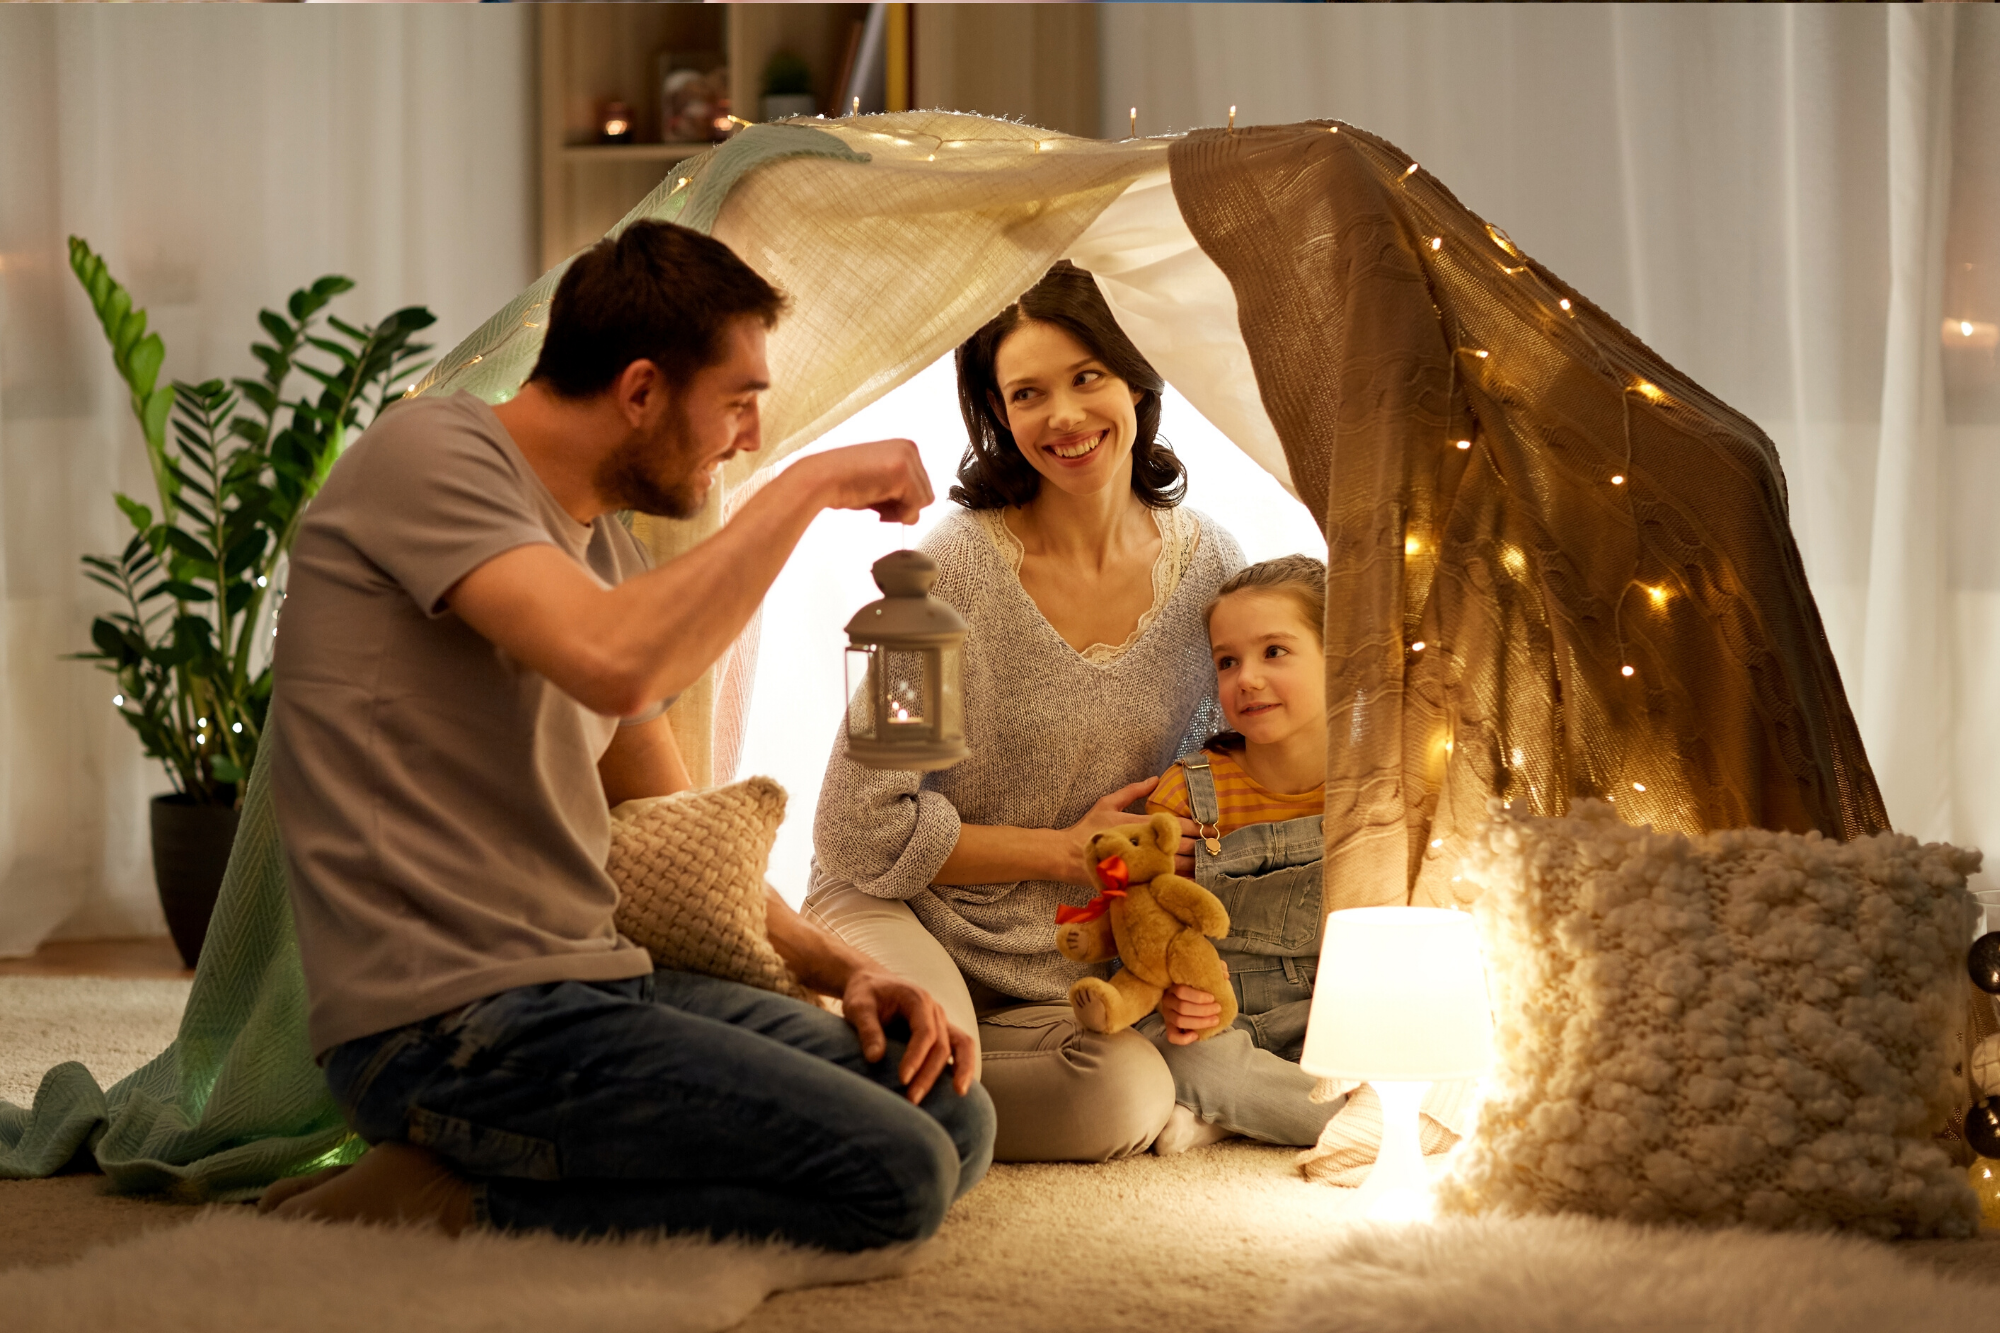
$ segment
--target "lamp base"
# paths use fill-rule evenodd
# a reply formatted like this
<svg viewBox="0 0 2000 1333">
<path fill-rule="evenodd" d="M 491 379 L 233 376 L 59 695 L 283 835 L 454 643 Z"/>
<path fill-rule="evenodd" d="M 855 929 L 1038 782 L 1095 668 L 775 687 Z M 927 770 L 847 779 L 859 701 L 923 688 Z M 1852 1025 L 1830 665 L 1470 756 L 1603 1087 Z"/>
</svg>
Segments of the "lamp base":
<svg viewBox="0 0 2000 1333">
<path fill-rule="evenodd" d="M 1431 1181 L 1421 1150 L 1419 1109 L 1430 1082 L 1371 1081 L 1381 1104 L 1383 1123 L 1382 1141 L 1375 1164 L 1359 1190 L 1355 1204 L 1364 1218 L 1381 1221 L 1426 1221 L 1433 1216 Z"/>
</svg>

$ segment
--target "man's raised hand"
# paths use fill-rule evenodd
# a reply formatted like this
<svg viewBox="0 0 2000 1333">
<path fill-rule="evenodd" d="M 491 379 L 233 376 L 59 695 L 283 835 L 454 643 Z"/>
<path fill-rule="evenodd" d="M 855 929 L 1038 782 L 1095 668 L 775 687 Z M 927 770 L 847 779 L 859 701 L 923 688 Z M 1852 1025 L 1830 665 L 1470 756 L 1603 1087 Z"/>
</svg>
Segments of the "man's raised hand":
<svg viewBox="0 0 2000 1333">
<path fill-rule="evenodd" d="M 804 471 L 820 503 L 828 508 L 876 511 L 885 522 L 915 523 L 921 510 L 933 502 L 935 496 L 915 443 L 906 439 L 890 439 L 832 449 L 800 460 L 795 469 Z"/>
</svg>

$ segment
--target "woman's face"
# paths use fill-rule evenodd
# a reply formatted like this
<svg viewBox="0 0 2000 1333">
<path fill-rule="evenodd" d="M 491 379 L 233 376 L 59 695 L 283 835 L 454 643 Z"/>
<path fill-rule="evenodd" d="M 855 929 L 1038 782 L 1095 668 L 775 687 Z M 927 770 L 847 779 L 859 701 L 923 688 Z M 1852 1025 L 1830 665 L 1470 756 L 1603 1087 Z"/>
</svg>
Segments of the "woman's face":
<svg viewBox="0 0 2000 1333">
<path fill-rule="evenodd" d="M 1220 702 L 1227 724 L 1251 742 L 1261 745 L 1280 744 L 1304 729 L 1323 733 L 1326 723 L 1324 652 L 1295 598 L 1276 590 L 1246 589 L 1224 596 L 1215 606 L 1209 625 Z"/>
<path fill-rule="evenodd" d="M 1056 325 L 1025 320 L 999 344 L 994 362 L 1000 405 L 1020 452 L 1047 482 L 1070 494 L 1093 494 L 1113 485 L 1130 487 L 1130 456 L 1137 430 L 1135 407 L 1141 397 L 1074 336 Z"/>
</svg>

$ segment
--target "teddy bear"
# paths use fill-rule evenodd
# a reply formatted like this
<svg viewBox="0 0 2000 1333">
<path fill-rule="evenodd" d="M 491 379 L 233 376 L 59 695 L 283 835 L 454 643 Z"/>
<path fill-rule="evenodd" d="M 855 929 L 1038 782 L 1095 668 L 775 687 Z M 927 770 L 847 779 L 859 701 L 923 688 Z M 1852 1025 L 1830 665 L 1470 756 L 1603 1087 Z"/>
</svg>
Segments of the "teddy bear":
<svg viewBox="0 0 2000 1333">
<path fill-rule="evenodd" d="M 1158 813 L 1145 823 L 1118 826 L 1093 836 L 1086 849 L 1086 864 L 1102 892 L 1086 907 L 1058 907 L 1055 945 L 1063 956 L 1084 964 L 1119 958 L 1123 966 L 1108 979 L 1084 976 L 1071 987 L 1068 998 L 1080 1027 L 1105 1034 L 1119 1032 L 1157 1008 L 1167 988 L 1181 983 L 1211 993 L 1222 1006 L 1216 1025 L 1200 1032 L 1203 1039 L 1228 1030 L 1239 1010 L 1226 966 L 1208 937 L 1223 938 L 1230 930 L 1227 909 L 1208 889 L 1173 872 L 1173 860 L 1180 838 L 1179 824 L 1170 814 Z"/>
</svg>

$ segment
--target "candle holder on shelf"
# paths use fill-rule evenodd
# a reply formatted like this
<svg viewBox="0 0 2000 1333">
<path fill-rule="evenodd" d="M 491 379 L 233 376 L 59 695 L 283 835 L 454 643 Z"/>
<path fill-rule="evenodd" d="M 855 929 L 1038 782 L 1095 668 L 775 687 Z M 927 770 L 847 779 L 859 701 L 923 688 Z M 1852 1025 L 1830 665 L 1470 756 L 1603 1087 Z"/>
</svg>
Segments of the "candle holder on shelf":
<svg viewBox="0 0 2000 1333">
<path fill-rule="evenodd" d="M 621 100 L 612 99 L 603 104 L 600 120 L 600 141 L 606 143 L 630 143 L 635 139 L 633 109 Z"/>
</svg>

